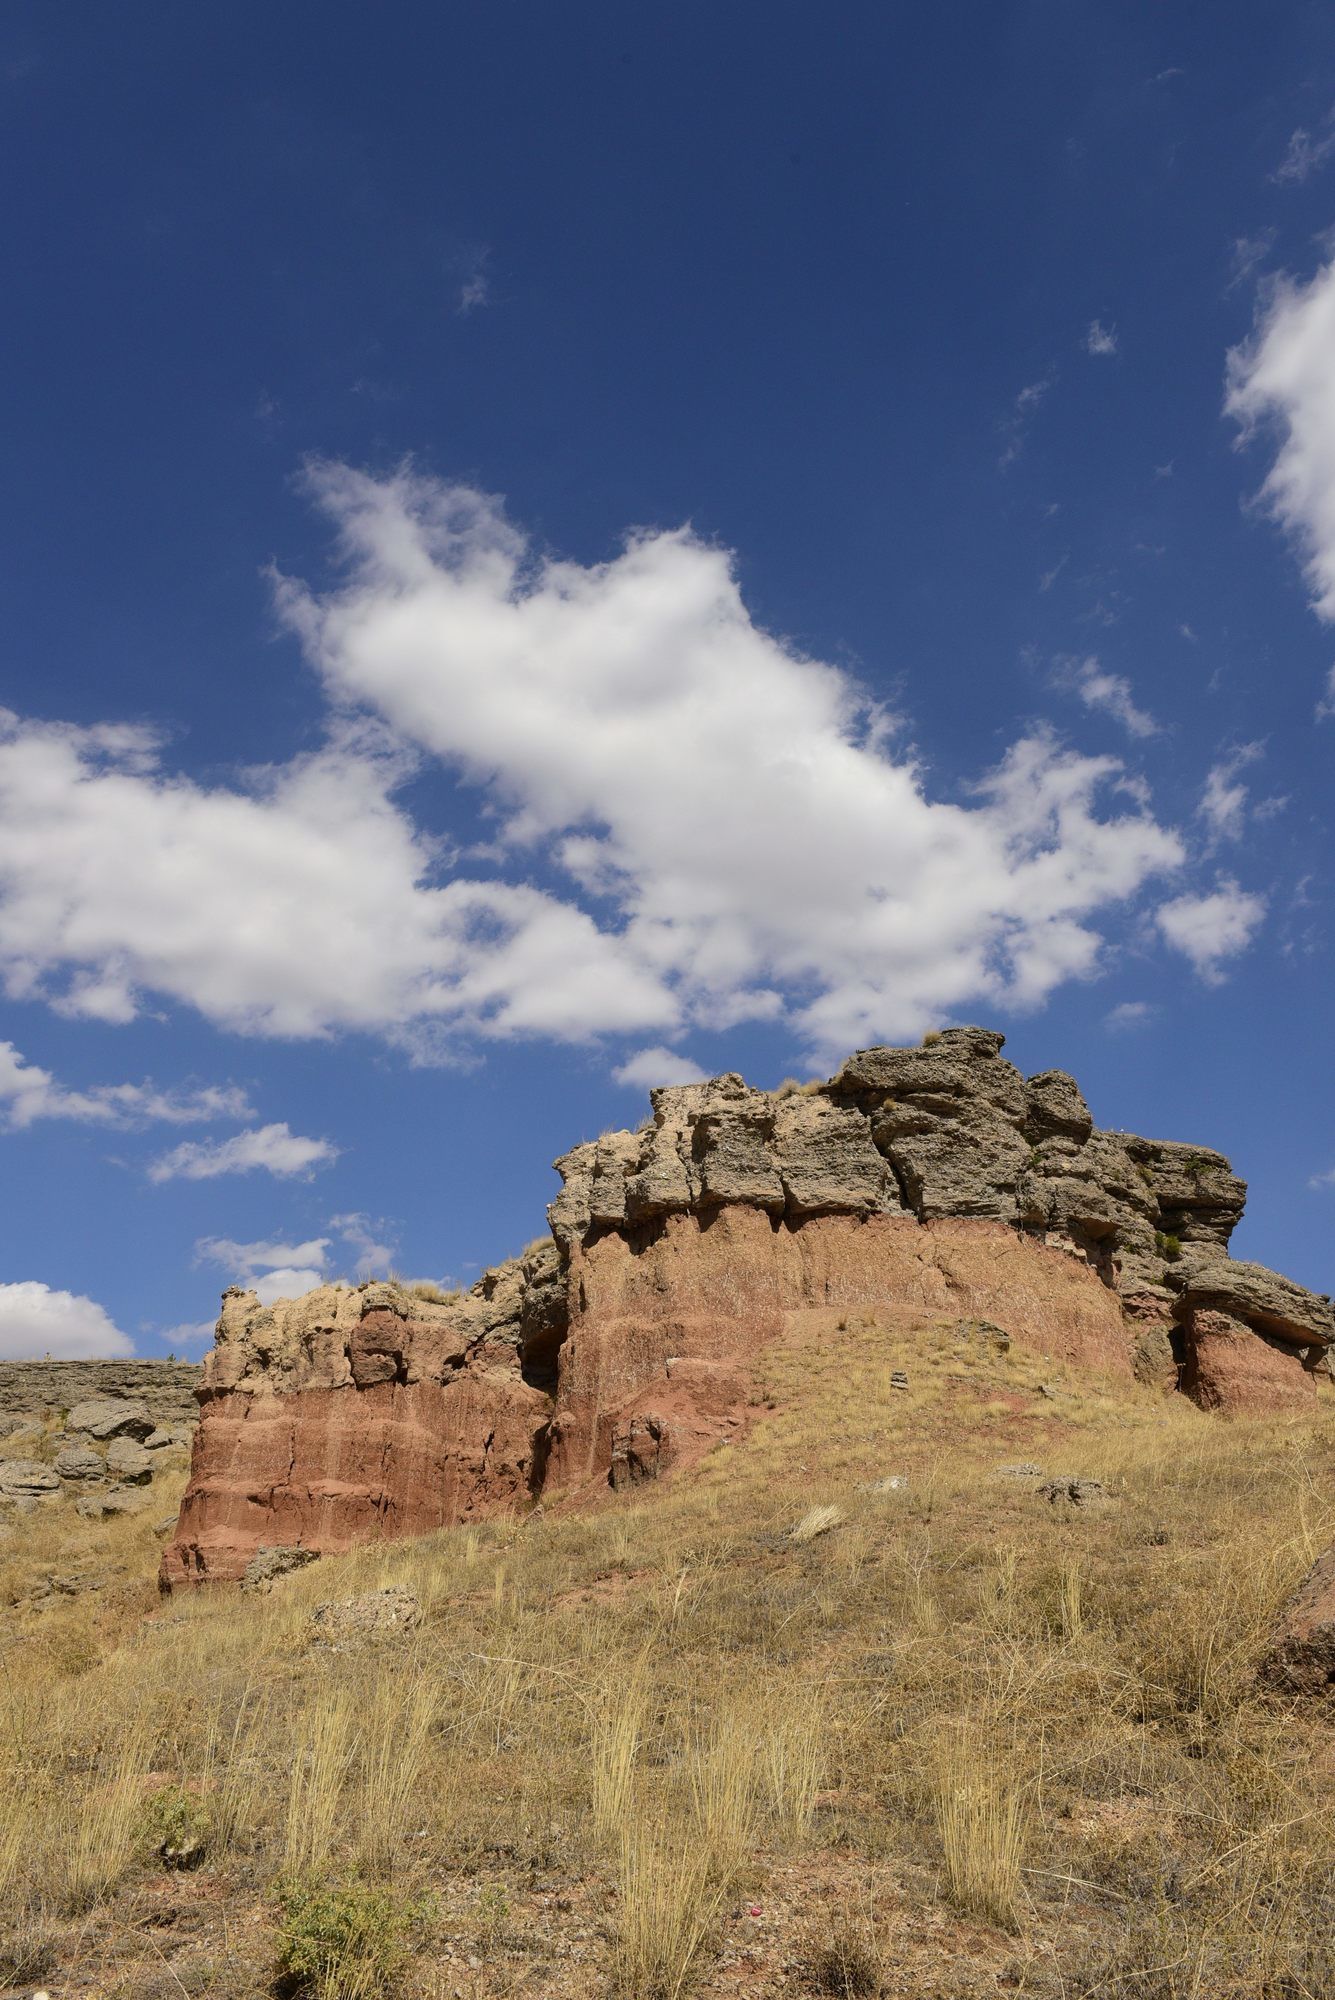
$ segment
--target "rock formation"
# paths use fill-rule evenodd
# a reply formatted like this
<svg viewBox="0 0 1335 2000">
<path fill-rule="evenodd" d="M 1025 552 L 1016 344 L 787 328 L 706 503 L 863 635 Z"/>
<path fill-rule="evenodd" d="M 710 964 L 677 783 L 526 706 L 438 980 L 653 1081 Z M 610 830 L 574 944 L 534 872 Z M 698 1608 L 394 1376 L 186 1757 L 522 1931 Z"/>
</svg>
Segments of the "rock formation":
<svg viewBox="0 0 1335 2000">
<path fill-rule="evenodd" d="M 959 1027 L 916 1047 L 861 1050 L 827 1083 L 761 1092 L 734 1075 L 651 1092 L 652 1116 L 640 1127 L 578 1146 L 556 1163 L 564 1185 L 548 1212 L 552 1236 L 445 1303 L 394 1285 L 330 1286 L 266 1309 L 252 1292 L 228 1292 L 204 1375 L 192 1478 L 162 1580 L 239 1577 L 260 1545 L 336 1549 L 378 1534 L 407 1535 L 600 1482 L 626 1486 L 657 1476 L 741 1422 L 750 1359 L 807 1317 L 868 1308 L 887 1320 L 937 1315 L 989 1320 L 1029 1349 L 1095 1370 L 1158 1382 L 1220 1409 L 1309 1404 L 1335 1328 L 1331 1303 L 1227 1252 L 1247 1191 L 1218 1152 L 1097 1129 L 1075 1080 L 1056 1070 L 1027 1079 L 1001 1056 L 1001 1034 Z"/>
<path fill-rule="evenodd" d="M 134 1511 L 150 1503 L 148 1489 L 157 1473 L 179 1470 L 198 1418 L 196 1391 L 203 1372 L 198 1364 L 148 1361 L 35 1362 L 0 1363 L 0 1509 L 10 1515 L 32 1513 L 73 1496 L 78 1512 L 89 1518 Z"/>
</svg>

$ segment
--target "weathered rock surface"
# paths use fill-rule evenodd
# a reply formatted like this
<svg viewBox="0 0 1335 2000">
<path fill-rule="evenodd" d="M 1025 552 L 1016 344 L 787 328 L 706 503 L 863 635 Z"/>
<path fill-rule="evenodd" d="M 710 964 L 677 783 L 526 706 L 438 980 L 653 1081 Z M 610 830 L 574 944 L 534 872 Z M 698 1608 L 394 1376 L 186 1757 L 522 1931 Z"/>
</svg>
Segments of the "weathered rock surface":
<svg viewBox="0 0 1335 2000">
<path fill-rule="evenodd" d="M 101 1398 L 81 1403 L 70 1411 L 65 1428 L 73 1433 L 82 1433 L 99 1441 L 122 1437 L 142 1440 L 156 1427 L 145 1403 L 122 1399 Z"/>
<path fill-rule="evenodd" d="M 1281 1692 L 1306 1696 L 1335 1696 L 1335 1548 L 1331 1548 L 1319 1559 L 1282 1612 L 1274 1645 L 1262 1665 L 1262 1677 Z"/>
<path fill-rule="evenodd" d="M 303 1568 L 319 1559 L 319 1552 L 313 1549 L 291 1546 L 269 1546 L 260 1548 L 246 1565 L 242 1577 L 242 1588 L 250 1592 L 263 1594 L 270 1590 L 274 1582 Z"/>
<path fill-rule="evenodd" d="M 59 1474 L 50 1466 L 31 1459 L 0 1459 L 0 1498 L 18 1499 L 41 1498 L 58 1493 L 60 1486 Z"/>
<path fill-rule="evenodd" d="M 311 1617 L 312 1642 L 336 1651 L 352 1650 L 371 1645 L 378 1645 L 408 1636 L 420 1626 L 424 1615 L 420 1600 L 409 1590 L 392 1586 L 363 1596 L 325 1603 L 317 1607 Z"/>
<path fill-rule="evenodd" d="M 201 1364 L 162 1360 L 110 1359 L 81 1361 L 41 1360 L 17 1362 L 0 1360 L 0 1434 L 5 1430 L 4 1418 L 41 1417 L 52 1412 L 70 1411 L 88 1401 L 126 1400 L 143 1404 L 158 1424 L 193 1427 L 198 1415 L 195 1392 L 202 1376 Z"/>
<path fill-rule="evenodd" d="M 1335 1326 L 1329 1302 L 1226 1252 L 1247 1191 L 1217 1151 L 1098 1128 L 1074 1078 L 1054 1069 L 1027 1079 L 1002 1056 L 1003 1037 L 983 1028 L 954 1028 L 918 1047 L 860 1050 L 826 1083 L 761 1092 L 734 1075 L 651 1092 L 651 1117 L 637 1130 L 607 1134 L 564 1155 L 548 1238 L 443 1305 L 397 1285 L 329 1286 L 265 1309 L 253 1293 L 228 1292 L 198 1392 L 202 1418 L 178 1531 L 164 1557 L 163 1583 L 241 1575 L 262 1543 L 332 1551 L 377 1534 L 412 1534 L 602 1481 L 633 1487 L 683 1464 L 744 1423 L 749 1363 L 766 1343 L 846 1309 L 989 1322 L 1001 1339 L 1071 1365 L 1183 1389 L 1211 1408 L 1307 1406 Z"/>
</svg>

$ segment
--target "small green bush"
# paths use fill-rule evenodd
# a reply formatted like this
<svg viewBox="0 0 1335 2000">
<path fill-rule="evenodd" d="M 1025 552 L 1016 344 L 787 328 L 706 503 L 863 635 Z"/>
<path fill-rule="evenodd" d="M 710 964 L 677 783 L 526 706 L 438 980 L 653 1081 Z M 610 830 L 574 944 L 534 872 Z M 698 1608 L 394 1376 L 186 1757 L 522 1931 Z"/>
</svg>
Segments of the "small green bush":
<svg viewBox="0 0 1335 2000">
<path fill-rule="evenodd" d="M 1183 1253 L 1180 1240 L 1176 1235 L 1156 1232 L 1155 1239 L 1156 1251 L 1168 1262 L 1177 1262 Z"/>
<path fill-rule="evenodd" d="M 300 1883 L 289 1885 L 282 1893 L 283 1913 L 279 1931 L 279 1965 L 290 1992 L 311 1996 L 311 2000 L 366 2000 L 385 1991 L 406 1950 L 406 1938 L 411 1925 L 425 1914 L 422 1904 L 409 1903 L 390 1889 L 359 1883 L 330 1887 Z"/>
</svg>

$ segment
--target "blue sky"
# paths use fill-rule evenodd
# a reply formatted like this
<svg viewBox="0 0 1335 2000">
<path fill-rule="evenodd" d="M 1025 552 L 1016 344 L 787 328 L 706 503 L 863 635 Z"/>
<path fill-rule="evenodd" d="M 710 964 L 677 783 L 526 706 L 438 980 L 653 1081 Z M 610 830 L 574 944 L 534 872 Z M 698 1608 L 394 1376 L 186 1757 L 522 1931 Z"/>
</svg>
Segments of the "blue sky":
<svg viewBox="0 0 1335 2000">
<path fill-rule="evenodd" d="M 0 27 L 4 425 L 0 733 L 0 1352 L 199 1349 L 223 1282 L 256 1275 L 266 1292 L 379 1265 L 463 1281 L 540 1231 L 559 1150 L 643 1114 L 648 1083 L 735 1067 L 760 1084 L 828 1070 L 846 1049 L 965 1019 L 1003 1026 L 1023 1068 L 1070 1067 L 1103 1124 L 1222 1146 L 1253 1185 L 1237 1249 L 1329 1290 L 1335 1187 L 1331 819 L 1335 707 L 1335 17 L 1315 6 L 704 7 L 148 6 L 9 6 Z"/>
</svg>

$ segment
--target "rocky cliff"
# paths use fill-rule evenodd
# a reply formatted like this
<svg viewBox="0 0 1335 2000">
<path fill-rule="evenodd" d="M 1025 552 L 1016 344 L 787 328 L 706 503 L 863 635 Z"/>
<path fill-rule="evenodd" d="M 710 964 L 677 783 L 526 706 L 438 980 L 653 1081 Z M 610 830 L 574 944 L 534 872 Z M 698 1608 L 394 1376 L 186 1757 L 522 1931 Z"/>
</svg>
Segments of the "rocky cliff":
<svg viewBox="0 0 1335 2000">
<path fill-rule="evenodd" d="M 855 1308 L 887 1320 L 986 1319 L 1017 1344 L 1092 1370 L 1140 1377 L 1219 1409 L 1309 1404 L 1335 1332 L 1330 1302 L 1227 1252 L 1247 1191 L 1217 1151 L 1097 1129 L 1075 1080 L 1058 1070 L 1026 1078 L 1002 1057 L 999 1033 L 959 1027 L 918 1048 L 859 1051 L 827 1083 L 760 1092 L 735 1075 L 654 1092 L 644 1125 L 579 1146 L 556 1163 L 564 1185 L 548 1213 L 552 1236 L 444 1303 L 392 1285 L 330 1286 L 266 1309 L 252 1293 L 229 1292 L 205 1369 L 191 1483 L 163 1567 L 164 1583 L 237 1575 L 262 1544 L 334 1549 L 378 1534 L 405 1535 L 589 1486 L 649 1479 L 745 1421 L 747 1363 L 765 1343 L 814 1331 L 837 1339 L 839 1314 Z"/>
</svg>

